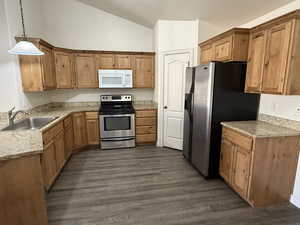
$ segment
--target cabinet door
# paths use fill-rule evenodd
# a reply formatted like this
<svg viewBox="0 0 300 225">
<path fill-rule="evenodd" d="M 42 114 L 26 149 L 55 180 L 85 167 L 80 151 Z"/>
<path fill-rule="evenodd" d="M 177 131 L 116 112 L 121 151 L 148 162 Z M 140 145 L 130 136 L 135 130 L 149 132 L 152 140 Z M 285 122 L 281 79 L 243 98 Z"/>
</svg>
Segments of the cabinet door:
<svg viewBox="0 0 300 225">
<path fill-rule="evenodd" d="M 250 38 L 249 51 L 248 61 L 247 68 L 247 74 L 245 90 L 247 92 L 260 92 L 261 90 L 262 79 L 264 66 L 264 58 L 266 45 L 267 33 L 266 31 L 262 31 L 255 33 L 251 34 Z"/>
<path fill-rule="evenodd" d="M 71 125 L 65 128 L 65 159 L 68 160 L 72 153 L 73 148 L 74 144 L 74 138 L 73 127 L 72 123 Z"/>
<path fill-rule="evenodd" d="M 201 63 L 206 64 L 204 63 L 208 63 L 212 61 L 213 61 L 213 46 L 211 45 L 208 45 L 201 47 Z"/>
<path fill-rule="evenodd" d="M 39 56 L 41 57 L 41 61 L 43 78 L 43 85 L 45 90 L 51 90 L 56 88 L 56 79 L 54 65 L 54 58 L 53 54 L 52 49 L 49 48 L 45 46 L 41 45 L 40 48 L 41 51 L 45 53 L 44 54 L 43 56 Z"/>
<path fill-rule="evenodd" d="M 83 113 L 74 113 L 73 116 L 73 122 L 74 140 L 74 147 L 75 149 L 83 147 L 87 145 L 87 140 L 86 125 L 85 114 Z"/>
<path fill-rule="evenodd" d="M 55 52 L 55 61 L 56 77 L 57 89 L 72 89 L 74 86 L 74 74 L 72 58 L 72 54 L 64 52 Z"/>
<path fill-rule="evenodd" d="M 62 130 L 56 135 L 55 139 L 55 143 L 56 161 L 56 166 L 57 172 L 61 170 L 61 169 L 64 165 L 66 160 L 65 159 L 65 150 L 64 135 L 64 131 Z"/>
<path fill-rule="evenodd" d="M 115 55 L 113 54 L 100 54 L 102 55 L 97 55 L 96 60 L 97 58 L 97 65 L 98 69 L 114 69 L 115 67 Z"/>
<path fill-rule="evenodd" d="M 134 88 L 154 88 L 154 57 L 152 56 L 135 56 L 135 64 L 134 83 Z"/>
<path fill-rule="evenodd" d="M 43 152 L 41 156 L 41 164 L 43 173 L 43 177 L 44 183 L 46 190 L 48 190 L 52 184 L 55 178 L 57 170 L 56 163 L 56 161 L 55 144 L 53 140 L 48 143 L 48 144 L 44 146 L 44 148 Z"/>
<path fill-rule="evenodd" d="M 132 69 L 132 56 L 130 55 L 116 55 L 115 58 L 115 68 L 120 69 Z"/>
<path fill-rule="evenodd" d="M 227 61 L 232 59 L 232 44 L 233 38 L 234 37 L 231 36 L 227 37 L 215 42 L 214 46 L 215 52 L 215 60 L 218 61 Z"/>
<path fill-rule="evenodd" d="M 233 161 L 234 145 L 230 142 L 225 139 L 222 139 L 221 149 L 220 158 L 220 166 L 219 171 L 220 175 L 225 179 L 223 180 L 227 181 L 230 185 L 231 181 L 232 171 Z"/>
<path fill-rule="evenodd" d="M 99 120 L 97 119 L 87 119 L 86 123 L 87 127 L 87 134 L 88 144 L 91 145 L 98 145 L 100 140 L 99 131 Z"/>
<path fill-rule="evenodd" d="M 243 197 L 247 198 L 247 194 L 249 181 L 250 166 L 251 158 L 251 153 L 246 150 L 238 146 L 236 146 L 234 156 L 234 163 L 233 167 L 232 184 L 233 188 Z"/>
<path fill-rule="evenodd" d="M 93 54 L 75 54 L 75 65 L 77 85 L 78 88 L 98 88 L 99 86 L 98 79 L 98 75 L 95 63 L 95 58 Z"/>
<path fill-rule="evenodd" d="M 275 26 L 268 31 L 267 44 L 266 52 L 263 78 L 262 85 L 262 92 L 267 93 L 273 93 L 278 94 L 283 93 L 283 89 L 287 67 L 289 48 L 291 36 L 292 26 L 292 22 L 288 22 L 277 26 Z"/>
</svg>

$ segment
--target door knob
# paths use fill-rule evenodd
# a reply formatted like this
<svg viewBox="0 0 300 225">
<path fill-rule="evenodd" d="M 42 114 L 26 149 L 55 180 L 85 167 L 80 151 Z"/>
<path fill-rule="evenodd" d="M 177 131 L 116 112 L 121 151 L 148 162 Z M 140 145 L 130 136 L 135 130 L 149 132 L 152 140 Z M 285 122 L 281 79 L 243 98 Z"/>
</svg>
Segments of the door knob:
<svg viewBox="0 0 300 225">
<path fill-rule="evenodd" d="M 165 106 L 164 105 L 164 109 L 167 109 L 169 107 Z"/>
</svg>

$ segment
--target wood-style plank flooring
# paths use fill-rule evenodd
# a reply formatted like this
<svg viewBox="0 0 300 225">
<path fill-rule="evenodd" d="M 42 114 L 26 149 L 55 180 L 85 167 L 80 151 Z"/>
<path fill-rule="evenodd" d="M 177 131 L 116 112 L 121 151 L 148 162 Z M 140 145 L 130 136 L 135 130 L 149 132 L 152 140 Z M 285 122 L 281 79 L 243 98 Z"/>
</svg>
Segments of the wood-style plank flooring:
<svg viewBox="0 0 300 225">
<path fill-rule="evenodd" d="M 202 178 L 185 160 L 180 152 L 174 150 L 151 147 L 141 147 L 136 149 L 107 151 L 91 150 L 74 155 L 65 168 L 47 197 L 49 222 L 50 225 L 183 225 L 244 225 L 248 224 L 259 225 L 300 225 L 300 210 L 288 203 L 283 205 L 267 208 L 254 209 L 250 207 L 221 180 L 217 179 L 208 181 Z"/>
</svg>

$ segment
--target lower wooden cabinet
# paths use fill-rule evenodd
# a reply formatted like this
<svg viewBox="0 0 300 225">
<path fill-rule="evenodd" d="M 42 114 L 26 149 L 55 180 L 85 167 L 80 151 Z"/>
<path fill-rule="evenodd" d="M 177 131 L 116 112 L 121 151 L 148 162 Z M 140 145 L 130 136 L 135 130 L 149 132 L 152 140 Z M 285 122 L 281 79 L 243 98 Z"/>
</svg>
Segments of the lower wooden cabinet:
<svg viewBox="0 0 300 225">
<path fill-rule="evenodd" d="M 68 116 L 64 121 L 64 128 L 65 134 L 64 132 L 65 142 L 65 158 L 67 161 L 70 157 L 72 153 L 74 146 L 74 136 L 73 125 L 72 116 Z"/>
<path fill-rule="evenodd" d="M 148 144 L 152 144 L 156 143 L 157 137 L 157 111 L 155 110 L 136 110 L 136 143 L 139 145 Z"/>
<path fill-rule="evenodd" d="M 55 137 L 55 146 L 56 160 L 57 172 L 59 172 L 63 167 L 66 161 L 65 156 L 65 149 L 64 134 L 64 130 L 61 130 Z"/>
<path fill-rule="evenodd" d="M 86 115 L 86 123 L 87 137 L 87 141 L 88 145 L 99 145 L 100 141 L 99 128 L 99 122 L 98 113 L 96 112 L 86 112 L 85 117 Z"/>
<path fill-rule="evenodd" d="M 87 138 L 86 121 L 85 114 L 84 112 L 80 112 L 78 113 L 73 113 L 72 117 L 73 121 L 74 139 L 74 149 L 78 149 L 86 146 L 87 144 Z"/>
<path fill-rule="evenodd" d="M 294 183 L 298 159 L 298 153 L 300 146 L 300 136 L 274 137 L 253 137 L 245 135 L 227 127 L 223 127 L 219 173 L 230 186 L 243 198 L 252 206 L 267 206 L 288 201 L 292 192 Z"/>
<path fill-rule="evenodd" d="M 41 162 L 43 178 L 45 189 L 48 190 L 51 186 L 55 179 L 56 175 L 57 168 L 56 165 L 56 160 L 55 145 L 54 140 L 51 140 L 49 143 L 45 144 L 44 145 L 43 153 L 41 156 Z"/>
<path fill-rule="evenodd" d="M 49 189 L 55 180 L 60 171 L 63 167 L 66 161 L 65 158 L 65 148 L 64 135 L 63 122 L 59 122 L 59 123 L 45 132 L 43 134 L 43 140 L 44 148 L 43 152 L 41 156 L 41 163 L 43 174 L 44 185 L 46 190 L 50 190 Z"/>
</svg>

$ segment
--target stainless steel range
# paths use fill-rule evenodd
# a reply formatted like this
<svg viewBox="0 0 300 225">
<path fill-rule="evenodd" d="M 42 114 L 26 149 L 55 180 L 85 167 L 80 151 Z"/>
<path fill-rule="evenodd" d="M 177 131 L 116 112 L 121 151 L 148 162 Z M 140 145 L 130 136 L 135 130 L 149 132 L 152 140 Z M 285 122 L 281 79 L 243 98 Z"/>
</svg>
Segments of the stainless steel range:
<svg viewBox="0 0 300 225">
<path fill-rule="evenodd" d="M 107 149 L 128 148 L 135 147 L 135 111 L 132 104 L 132 95 L 101 95 L 101 104 L 99 112 L 100 134 L 101 149 Z"/>
</svg>

